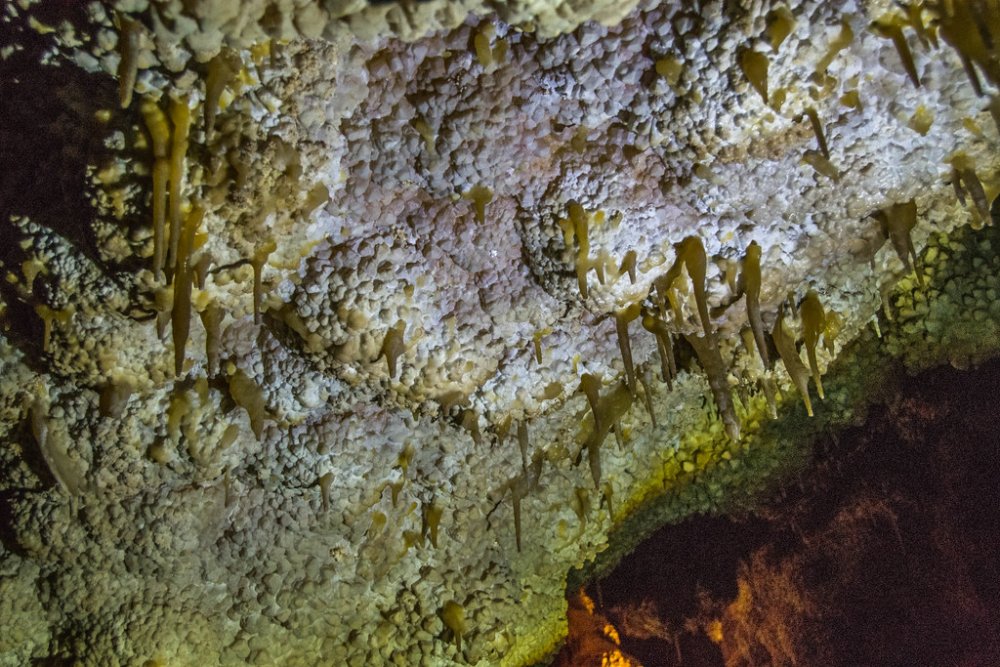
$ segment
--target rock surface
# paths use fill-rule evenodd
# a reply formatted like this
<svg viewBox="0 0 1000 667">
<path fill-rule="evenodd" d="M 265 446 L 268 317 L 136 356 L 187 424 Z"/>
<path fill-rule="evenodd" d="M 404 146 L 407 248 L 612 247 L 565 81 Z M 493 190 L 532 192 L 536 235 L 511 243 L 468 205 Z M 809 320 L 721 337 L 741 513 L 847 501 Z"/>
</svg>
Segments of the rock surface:
<svg viewBox="0 0 1000 667">
<path fill-rule="evenodd" d="M 926 37 L 937 16 L 929 6 L 914 23 L 888 2 L 650 2 L 367 2 L 326 0 L 67 3 L 18 0 L 3 7 L 2 88 L 4 163 L 17 166 L 3 176 L 0 425 L 4 546 L 0 554 L 0 617 L 17 619 L 0 643 L 0 665 L 53 656 L 95 665 L 120 664 L 528 664 L 547 655 L 565 633 L 565 575 L 608 547 L 608 534 L 657 493 L 680 487 L 706 470 L 732 470 L 690 509 L 709 509 L 759 474 L 739 469 L 740 456 L 765 437 L 770 389 L 780 384 L 779 405 L 794 405 L 794 360 L 765 369 L 748 333 L 744 256 L 753 241 L 762 249 L 759 297 L 763 327 L 792 343 L 809 335 L 799 305 L 812 289 L 824 307 L 817 376 L 883 305 L 924 315 L 931 348 L 950 316 L 930 295 L 887 303 L 893 284 L 934 277 L 934 258 L 920 255 L 927 237 L 990 221 L 981 204 L 996 191 L 997 127 L 964 73 L 958 52 Z M 990 282 L 967 306 L 990 336 L 997 290 Z M 895 17 L 915 62 L 916 87 L 902 52 L 871 22 Z M 682 368 L 667 388 L 659 355 L 668 340 Z M 703 286 L 695 254 L 679 263 L 682 248 L 705 254 Z M 581 387 L 595 377 L 595 401 Z"/>
</svg>

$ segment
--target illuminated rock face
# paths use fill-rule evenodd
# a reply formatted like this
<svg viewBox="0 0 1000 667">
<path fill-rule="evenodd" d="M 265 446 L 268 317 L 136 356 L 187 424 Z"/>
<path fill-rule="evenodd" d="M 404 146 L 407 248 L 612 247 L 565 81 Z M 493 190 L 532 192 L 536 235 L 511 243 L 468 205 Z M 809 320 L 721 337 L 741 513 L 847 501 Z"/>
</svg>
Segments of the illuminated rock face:
<svg viewBox="0 0 1000 667">
<path fill-rule="evenodd" d="M 188 664 L 526 664 L 547 654 L 565 631 L 565 574 L 607 547 L 610 532 L 657 495 L 712 479 L 684 510 L 710 509 L 764 474 L 739 467 L 744 454 L 775 435 L 761 432 L 775 384 L 782 413 L 796 410 L 793 382 L 804 392 L 873 314 L 899 276 L 935 272 L 914 258 L 929 233 L 988 220 L 997 130 L 950 46 L 932 48 L 930 24 L 964 25 L 931 9 L 906 17 L 882 2 L 604 3 L 518 2 L 490 15 L 478 3 L 232 2 L 152 3 L 121 0 L 113 5 L 17 2 L 5 5 L 4 116 L 13 120 L 8 145 L 19 168 L 4 177 L 2 416 L 5 536 L 0 601 L 17 630 L 0 641 L 0 657 L 13 665 L 50 654 L 92 664 Z M 812 400 L 816 415 L 851 403 L 827 387 L 827 403 Z M 754 339 L 768 346 L 777 370 L 766 372 Z M 743 260 L 753 242 L 760 250 L 760 276 Z M 762 316 L 749 331 L 747 292 Z M 982 48 L 968 39 L 965 55 L 978 63 Z"/>
</svg>

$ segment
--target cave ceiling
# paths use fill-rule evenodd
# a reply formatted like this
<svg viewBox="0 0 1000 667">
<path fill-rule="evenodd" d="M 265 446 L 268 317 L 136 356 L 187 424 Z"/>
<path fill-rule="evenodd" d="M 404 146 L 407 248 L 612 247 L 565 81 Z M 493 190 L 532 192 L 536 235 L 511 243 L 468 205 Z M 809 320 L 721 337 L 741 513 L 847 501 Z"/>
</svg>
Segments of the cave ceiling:
<svg viewBox="0 0 1000 667">
<path fill-rule="evenodd" d="M 996 178 L 1000 24 L 992 2 L 663 1 L 367 2 L 356 0 L 118 0 L 107 2 L 14 1 L 3 4 L 0 85 L 4 174 L 0 175 L 0 523 L 0 613 L 13 620 L 0 640 L 0 665 L 50 658 L 84 664 L 529 665 L 550 655 L 566 632 L 566 575 L 635 540 L 652 524 L 748 499 L 797 457 L 795 433 L 852 420 L 866 386 L 863 366 L 836 380 L 856 344 L 891 322 L 897 338 L 879 342 L 912 365 L 968 364 L 998 348 L 996 261 L 976 231 L 990 224 Z"/>
</svg>

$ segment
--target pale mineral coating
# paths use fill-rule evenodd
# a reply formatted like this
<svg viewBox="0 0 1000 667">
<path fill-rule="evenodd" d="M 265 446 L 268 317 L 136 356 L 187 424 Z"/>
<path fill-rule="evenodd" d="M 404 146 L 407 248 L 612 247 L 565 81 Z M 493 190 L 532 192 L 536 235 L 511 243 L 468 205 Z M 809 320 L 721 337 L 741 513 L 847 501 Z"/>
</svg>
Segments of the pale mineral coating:
<svg viewBox="0 0 1000 667">
<path fill-rule="evenodd" d="M 646 297 L 674 260 L 673 244 L 697 234 L 707 250 L 709 303 L 735 387 L 746 390 L 760 368 L 737 342 L 747 314 L 732 279 L 751 240 L 763 247 L 762 310 L 768 327 L 790 293 L 796 303 L 811 287 L 843 319 L 838 349 L 868 322 L 904 268 L 871 215 L 894 203 L 917 200 L 916 243 L 973 219 L 951 194 L 949 155 L 964 150 L 992 194 L 997 132 L 949 47 L 928 50 L 907 30 L 922 87 L 912 85 L 891 42 L 867 29 L 890 2 L 789 2 L 795 29 L 774 53 L 765 32 L 771 2 L 558 2 L 311 2 L 307 0 L 85 3 L 62 18 L 55 3 L 6 2 L 3 20 L 46 41 L 45 65 L 70 71 L 55 95 L 80 118 L 103 118 L 100 151 L 76 151 L 84 132 L 67 117 L 46 130 L 66 142 L 61 169 L 88 171 L 94 252 L 22 214 L 4 221 L 6 300 L 57 310 L 47 350 L 6 333 L 1 342 L 0 426 L 5 490 L 14 536 L 0 553 L 0 617 L 17 619 L 0 639 L 0 664 L 19 665 L 52 654 L 85 664 L 522 665 L 543 657 L 564 634 L 565 574 L 606 547 L 611 527 L 629 513 L 671 465 L 684 475 L 731 458 L 719 420 L 706 418 L 707 382 L 684 371 L 671 392 L 658 380 L 655 339 L 632 322 L 632 355 L 649 376 L 657 427 L 638 400 L 623 421 L 626 450 L 604 443 L 600 490 L 578 455 L 592 420 L 578 385 L 584 372 L 603 378 L 606 392 L 623 372 L 612 312 Z M 207 140 L 200 106 L 194 110 L 185 197 L 207 209 L 195 257 L 212 260 L 203 288 L 194 288 L 194 308 L 222 307 L 220 370 L 207 376 L 206 330 L 193 312 L 183 374 L 175 379 L 173 345 L 151 318 L 173 298 L 152 276 L 150 144 L 138 108 L 142 99 L 203 101 L 206 64 L 224 50 L 240 62 Z M 589 256 L 618 264 L 630 249 L 638 253 L 637 283 L 609 268 L 603 284 L 589 271 L 587 299 L 576 287 L 576 244 L 562 223 L 572 200 L 592 215 Z M 137 83 L 131 107 L 120 111 L 115 95 L 85 93 L 84 76 L 110 83 L 119 68 L 119 35 L 110 6 L 140 22 Z M 515 425 L 527 421 L 529 460 L 543 461 L 540 481 L 521 502 L 523 551 L 516 551 L 510 488 L 524 486 Z M 766 106 L 737 64 L 745 47 L 768 55 L 770 94 L 785 90 L 780 110 Z M 816 172 L 802 157 L 818 147 L 804 111 L 817 111 L 840 181 Z M 264 317 L 254 324 L 251 259 L 274 243 L 262 268 Z M 855 35 L 820 77 L 814 73 L 845 20 Z M 690 289 L 684 287 L 676 333 L 702 329 Z M 440 614 L 451 601 L 465 610 L 461 651 Z M 100 393 L 128 384 L 118 416 L 100 414 Z M 746 442 L 753 442 L 765 406 L 758 395 L 743 416 Z M 400 326 L 403 340 L 394 378 L 384 355 L 387 334 Z M 436 548 L 421 538 L 431 508 L 443 509 Z M 484 68 L 473 44 L 485 33 L 497 61 Z M 492 194 L 480 223 L 472 196 L 484 187 Z M 920 107 L 934 121 L 923 136 L 910 126 Z M 41 460 L 43 448 L 68 474 L 68 485 Z M 673 79 L 656 73 L 664 57 L 682 65 Z M 716 449 L 684 450 L 694 432 Z M 6 60 L 23 50 L 17 41 L 2 50 Z M 855 90 L 860 109 L 841 102 Z"/>
</svg>

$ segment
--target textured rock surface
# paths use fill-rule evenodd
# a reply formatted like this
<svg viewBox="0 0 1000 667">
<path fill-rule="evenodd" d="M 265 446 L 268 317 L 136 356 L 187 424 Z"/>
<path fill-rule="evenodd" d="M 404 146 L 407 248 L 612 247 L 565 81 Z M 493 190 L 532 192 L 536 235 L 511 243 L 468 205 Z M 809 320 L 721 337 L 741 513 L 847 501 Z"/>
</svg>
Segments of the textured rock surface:
<svg viewBox="0 0 1000 667">
<path fill-rule="evenodd" d="M 882 232 L 881 211 L 914 201 L 916 246 L 977 219 L 972 193 L 963 207 L 950 185 L 954 169 L 972 169 L 993 195 L 997 132 L 952 49 L 923 44 L 914 28 L 905 29 L 921 86 L 915 88 L 892 42 L 868 27 L 894 10 L 887 2 L 790 2 L 791 32 L 775 46 L 775 6 L 767 2 L 547 2 L 486 3 L 242 2 L 21 2 L 4 6 L 3 99 L 5 162 L 21 165 L 4 178 L 1 425 L 5 539 L 0 558 L 0 616 L 18 620 L 0 644 L 4 665 L 50 655 L 91 663 L 317 664 L 526 664 L 547 654 L 565 631 L 565 574 L 607 548 L 609 533 L 658 493 L 682 487 L 704 471 L 728 470 L 689 509 L 708 509 L 759 475 L 739 470 L 741 456 L 769 437 L 761 379 L 792 387 L 782 367 L 768 374 L 738 335 L 748 324 L 739 273 L 751 241 L 763 248 L 761 306 L 769 332 L 783 306 L 791 336 L 803 333 L 796 307 L 812 288 L 833 317 L 817 356 L 823 368 L 872 316 L 906 268 Z M 586 450 L 596 425 L 580 381 L 588 373 L 603 381 L 602 398 L 627 376 L 613 314 L 640 302 L 678 334 L 697 335 L 704 327 L 685 271 L 666 305 L 653 287 L 677 260 L 676 243 L 697 236 L 707 254 L 707 303 L 727 373 L 712 381 L 741 397 L 742 443 L 728 442 L 706 381 L 678 336 L 681 371 L 671 390 L 660 381 L 656 339 L 635 320 L 625 326 L 641 378 L 634 403 L 598 454 L 602 473 L 596 489 Z M 158 112 L 177 137 L 184 106 L 193 119 L 181 188 L 170 185 L 169 203 L 194 222 L 190 259 L 154 273 L 154 124 Z M 934 333 L 962 306 L 983 324 L 962 345 L 996 334 L 992 283 L 965 305 L 929 293 L 886 305 L 925 316 L 929 356 L 940 358 L 950 341 Z M 747 48 L 766 57 L 769 107 L 744 74 Z M 189 334 L 180 336 L 184 287 L 193 274 Z M 829 163 L 809 123 L 811 109 L 825 132 Z M 637 259 L 634 282 L 621 264 L 631 250 Z M 515 545 L 515 506 L 520 510 L 521 551 Z M 259 273 L 259 318 L 255 318 L 254 272 Z"/>
</svg>

